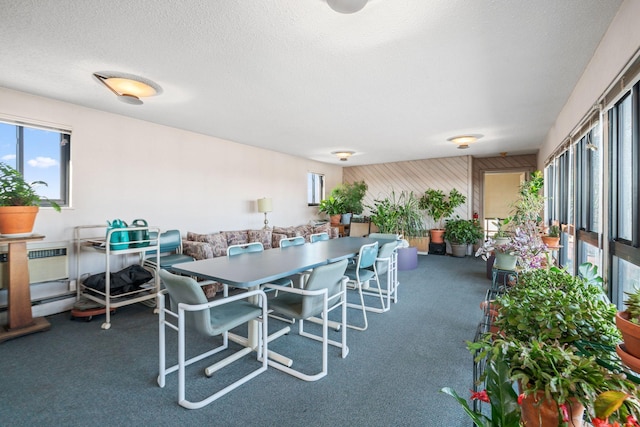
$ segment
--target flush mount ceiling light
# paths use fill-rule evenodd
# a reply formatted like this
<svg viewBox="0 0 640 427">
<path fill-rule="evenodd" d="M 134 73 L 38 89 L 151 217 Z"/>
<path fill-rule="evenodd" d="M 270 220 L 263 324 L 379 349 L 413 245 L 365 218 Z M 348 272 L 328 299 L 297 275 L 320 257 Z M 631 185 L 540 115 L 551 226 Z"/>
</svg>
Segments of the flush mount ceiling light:
<svg viewBox="0 0 640 427">
<path fill-rule="evenodd" d="M 475 134 L 476 135 L 462 135 L 449 138 L 446 140 L 453 142 L 458 145 L 457 149 L 465 149 L 469 148 L 469 144 L 475 143 L 479 139 L 483 136 Z"/>
<path fill-rule="evenodd" d="M 338 151 L 330 152 L 341 160 L 339 161 L 347 161 L 349 157 L 356 153 L 353 151 L 348 151 L 344 150 L 346 151 Z"/>
<path fill-rule="evenodd" d="M 153 96 L 158 93 L 158 89 L 150 81 L 141 81 L 144 79 L 134 78 L 127 76 L 115 76 L 105 75 L 97 73 L 92 73 L 95 78 L 112 92 L 123 102 L 134 105 L 140 105 L 144 102 L 139 98 Z"/>
<path fill-rule="evenodd" d="M 335 11 L 340 13 L 347 14 L 354 13 L 359 11 L 364 8 L 368 1 L 369 0 L 327 0 L 327 4 Z"/>
</svg>

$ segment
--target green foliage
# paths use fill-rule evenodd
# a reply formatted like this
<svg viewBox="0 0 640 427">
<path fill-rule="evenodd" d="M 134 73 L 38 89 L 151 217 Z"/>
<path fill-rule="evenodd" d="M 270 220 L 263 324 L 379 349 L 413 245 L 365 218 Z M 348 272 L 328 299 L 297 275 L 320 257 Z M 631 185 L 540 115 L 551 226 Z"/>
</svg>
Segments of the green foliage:
<svg viewBox="0 0 640 427">
<path fill-rule="evenodd" d="M 472 220 L 455 219 L 453 220 L 448 220 L 446 223 L 444 238 L 454 244 L 471 244 L 475 243 L 483 237 L 483 232 L 479 225 Z"/>
<path fill-rule="evenodd" d="M 615 306 L 607 302 L 602 287 L 597 284 L 589 283 L 586 279 L 571 275 L 564 271 L 554 267 L 549 269 L 533 269 L 520 274 L 517 285 L 495 300 L 502 307 L 495 324 L 508 336 L 523 342 L 533 338 L 543 341 L 556 340 L 561 344 L 570 343 L 580 339 L 610 346 L 614 346 L 621 340 L 613 319 L 617 310 Z"/>
<path fill-rule="evenodd" d="M 357 181 L 352 183 L 344 183 L 337 186 L 331 191 L 331 196 L 341 199 L 343 203 L 344 211 L 340 213 L 348 213 L 361 214 L 364 209 L 363 203 L 362 203 L 368 188 L 367 184 L 363 181 Z"/>
<path fill-rule="evenodd" d="M 559 237 L 560 235 L 560 230 L 559 226 L 554 224 L 550 226 L 547 235 L 550 237 Z"/>
<path fill-rule="evenodd" d="M 443 220 L 449 218 L 453 213 L 456 207 L 460 206 L 466 202 L 466 197 L 456 189 L 454 187 L 450 192 L 448 196 L 441 190 L 431 189 L 427 189 L 421 197 L 419 201 L 419 208 L 427 211 L 428 215 L 437 223 L 440 229 L 444 228 Z"/>
<path fill-rule="evenodd" d="M 629 321 L 637 324 L 640 323 L 640 288 L 636 286 L 634 292 L 625 292 L 625 295 L 627 295 L 627 299 L 623 302 L 626 306 L 626 310 L 629 315 Z"/>
<path fill-rule="evenodd" d="M 345 212 L 343 203 L 341 198 L 332 196 L 328 198 L 321 201 L 318 208 L 320 213 L 324 213 L 328 215 L 336 215 L 341 214 Z"/>
<path fill-rule="evenodd" d="M 26 182 L 23 176 L 15 169 L 4 163 L 0 163 L 0 206 L 40 206 L 42 200 L 47 200 L 45 197 L 38 195 L 34 187 L 36 185 L 47 185 L 44 181 L 37 181 L 30 183 Z M 56 212 L 61 210 L 59 205 L 53 201 L 49 201 Z"/>
<path fill-rule="evenodd" d="M 424 235 L 425 230 L 423 218 L 422 214 L 419 208 L 419 202 L 413 192 L 402 191 L 397 197 L 394 190 L 389 196 L 383 199 L 376 199 L 372 206 L 367 206 L 371 213 L 371 220 L 379 229 L 380 233 L 392 233 L 415 237 Z"/>
</svg>

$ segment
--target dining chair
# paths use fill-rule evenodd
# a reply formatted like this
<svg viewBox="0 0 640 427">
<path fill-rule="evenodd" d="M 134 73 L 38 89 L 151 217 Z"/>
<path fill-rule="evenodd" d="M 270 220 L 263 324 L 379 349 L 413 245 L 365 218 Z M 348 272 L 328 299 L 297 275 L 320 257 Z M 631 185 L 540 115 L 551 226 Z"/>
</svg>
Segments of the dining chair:
<svg viewBox="0 0 640 427">
<path fill-rule="evenodd" d="M 159 249 L 159 258 L 157 259 L 155 255 L 155 250 L 144 252 L 142 265 L 151 269 L 156 269 L 156 264 L 159 263 L 159 268 L 163 269 L 170 270 L 173 265 L 181 263 L 195 261 L 193 257 L 183 254 L 183 250 L 181 234 L 179 230 L 175 229 L 159 233 L 159 239 L 158 243 Z M 154 239 L 153 233 L 150 233 L 150 238 Z"/>
<path fill-rule="evenodd" d="M 385 312 L 387 309 L 384 302 L 382 291 L 380 287 L 376 266 L 376 260 L 378 253 L 378 242 L 362 245 L 357 256 L 357 261 L 355 265 L 351 265 L 346 269 L 345 274 L 349 279 L 347 287 L 358 291 L 360 304 L 351 303 L 347 303 L 347 307 L 361 309 L 363 316 L 363 326 L 358 326 L 350 324 L 346 325 L 350 328 L 363 331 L 368 328 L 367 311 Z M 380 303 L 380 309 L 365 305 L 363 289 L 370 289 L 372 279 L 376 284 L 376 295 Z M 372 292 L 367 291 L 367 296 Z"/>
<path fill-rule="evenodd" d="M 297 236 L 297 237 L 286 238 L 282 238 L 280 241 L 280 248 L 284 248 L 292 246 L 304 245 L 305 243 L 305 238 L 301 236 Z"/>
<path fill-rule="evenodd" d="M 221 298 L 208 302 L 203 290 L 193 278 L 185 276 L 179 276 L 162 269 L 159 274 L 165 289 L 158 293 L 159 307 L 159 368 L 158 385 L 164 389 L 166 375 L 178 371 L 178 404 L 189 409 L 197 409 L 205 406 L 267 370 L 267 338 L 268 331 L 266 294 L 260 290 L 254 290 L 225 298 Z M 256 351 L 260 365 L 233 382 L 205 398 L 198 401 L 187 400 L 186 395 L 187 380 L 186 367 L 220 352 L 228 349 L 228 330 L 252 321 L 262 322 L 262 326 L 258 339 L 259 345 Z M 186 355 L 186 336 L 188 332 L 190 342 L 195 339 L 195 333 L 208 338 L 222 335 L 222 343 L 198 355 L 190 357 Z M 176 365 L 166 367 L 166 327 L 178 332 L 178 361 Z M 244 347 L 205 369 L 205 375 L 209 377 L 215 372 L 252 352 L 252 347 Z M 165 292 L 170 296 L 169 309 L 166 305 Z M 256 304 L 244 300 L 257 299 Z"/>
<path fill-rule="evenodd" d="M 328 233 L 324 232 L 320 233 L 310 234 L 310 242 L 313 243 L 320 241 L 324 241 L 329 240 L 329 236 Z"/>
<path fill-rule="evenodd" d="M 384 275 L 386 276 L 386 287 L 382 289 L 382 284 L 379 284 L 383 295 L 386 295 L 386 302 L 385 311 L 389 310 L 391 301 L 397 303 L 398 298 L 397 293 L 397 289 L 399 285 L 397 278 L 397 255 L 396 251 L 397 245 L 397 241 L 393 241 L 385 243 L 379 247 L 375 264 L 375 268 L 378 278 Z M 363 295 L 377 296 L 377 293 L 367 290 L 363 290 Z M 380 312 L 378 308 L 369 307 L 368 311 Z M 368 268 L 372 270 L 373 266 Z"/>
<path fill-rule="evenodd" d="M 342 260 L 337 262 L 316 267 L 310 274 L 303 288 L 276 287 L 280 292 L 277 297 L 268 300 L 269 309 L 276 313 L 298 319 L 298 335 L 322 342 L 322 358 L 320 371 L 314 374 L 308 374 L 285 365 L 273 360 L 268 360 L 270 366 L 306 381 L 315 381 L 327 375 L 328 369 L 328 344 L 340 348 L 342 358 L 346 357 L 349 351 L 347 345 L 346 326 L 346 285 L 347 279 L 344 275 L 347 265 L 347 260 Z M 329 313 L 339 307 L 341 308 L 341 341 L 330 340 L 328 336 Z M 322 334 L 318 335 L 304 330 L 305 320 L 313 317 L 322 319 Z"/>
</svg>

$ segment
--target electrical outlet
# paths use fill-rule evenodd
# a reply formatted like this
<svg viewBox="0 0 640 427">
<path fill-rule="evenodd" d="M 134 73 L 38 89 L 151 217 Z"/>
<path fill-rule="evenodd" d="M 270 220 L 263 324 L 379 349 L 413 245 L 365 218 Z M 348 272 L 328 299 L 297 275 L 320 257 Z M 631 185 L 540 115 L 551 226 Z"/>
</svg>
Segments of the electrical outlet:
<svg viewBox="0 0 640 427">
<path fill-rule="evenodd" d="M 74 279 L 69 281 L 69 290 L 72 291 L 76 291 L 76 280 Z"/>
</svg>

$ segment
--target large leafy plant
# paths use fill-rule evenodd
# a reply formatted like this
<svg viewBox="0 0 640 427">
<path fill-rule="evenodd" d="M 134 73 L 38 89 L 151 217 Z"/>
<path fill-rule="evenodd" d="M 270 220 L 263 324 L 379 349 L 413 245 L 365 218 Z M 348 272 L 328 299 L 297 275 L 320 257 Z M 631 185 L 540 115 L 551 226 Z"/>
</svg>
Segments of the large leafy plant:
<svg viewBox="0 0 640 427">
<path fill-rule="evenodd" d="M 0 206 L 40 206 L 42 200 L 49 200 L 44 197 L 39 195 L 34 188 L 38 185 L 47 185 L 44 181 L 37 181 L 28 183 L 18 171 L 5 163 L 0 163 Z M 60 211 L 60 206 L 52 201 L 48 201 L 55 210 Z"/>
<path fill-rule="evenodd" d="M 342 200 L 344 211 L 341 213 L 347 213 L 360 214 L 364 211 L 363 201 L 368 188 L 367 184 L 363 181 L 357 181 L 352 183 L 345 183 L 337 185 L 331 192 L 331 196 Z"/>
<path fill-rule="evenodd" d="M 444 236 L 446 240 L 454 244 L 471 244 L 475 243 L 483 237 L 483 232 L 479 225 L 472 220 L 455 219 L 446 221 L 446 227 Z"/>
<path fill-rule="evenodd" d="M 454 187 L 447 196 L 442 190 L 434 189 L 427 189 L 421 197 L 419 201 L 419 208 L 427 211 L 428 215 L 432 218 L 440 229 L 444 228 L 443 220 L 452 216 L 455 209 L 466 202 L 466 197 L 456 189 Z"/>
</svg>

